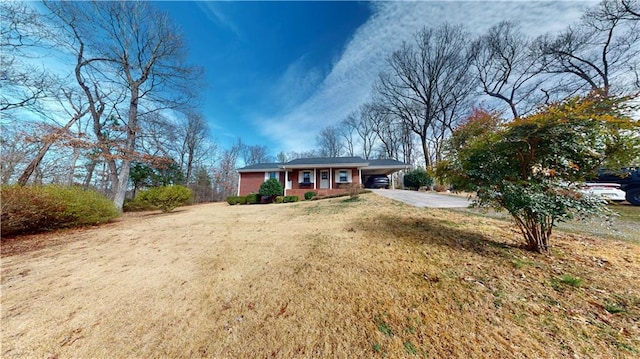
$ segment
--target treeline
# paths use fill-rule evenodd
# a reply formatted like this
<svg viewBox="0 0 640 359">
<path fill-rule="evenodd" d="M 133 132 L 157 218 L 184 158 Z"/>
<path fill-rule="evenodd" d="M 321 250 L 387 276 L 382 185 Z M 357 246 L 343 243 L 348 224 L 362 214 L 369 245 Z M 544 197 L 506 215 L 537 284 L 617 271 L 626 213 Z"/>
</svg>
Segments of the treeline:
<svg viewBox="0 0 640 359">
<path fill-rule="evenodd" d="M 460 25 L 445 24 L 435 28 L 425 27 L 387 57 L 387 65 L 372 88 L 369 100 L 339 122 L 318 132 L 316 151 L 272 154 L 265 146 L 244 144 L 239 140 L 228 148 L 220 148 L 212 138 L 205 116 L 197 108 L 202 70 L 185 62 L 184 39 L 167 14 L 160 12 L 149 2 L 47 2 L 42 3 L 0 2 L 1 25 L 0 122 L 2 158 L 0 172 L 2 184 L 53 184 L 76 185 L 99 190 L 121 208 L 125 198 L 146 187 L 180 184 L 190 187 L 197 202 L 223 200 L 237 191 L 237 166 L 266 162 L 284 162 L 298 157 L 356 155 L 366 158 L 392 158 L 433 169 L 445 154 L 444 141 L 480 106 L 490 112 L 498 111 L 505 121 L 533 114 L 540 106 L 596 90 L 608 95 L 629 95 L 640 90 L 639 2 L 635 0 L 605 1 L 585 12 L 581 20 L 559 33 L 530 38 L 513 22 L 501 22 L 482 35 L 474 37 Z M 47 68 L 33 64 L 46 61 Z"/>
<path fill-rule="evenodd" d="M 1 2 L 1 56 L 2 63 L 0 109 L 2 120 L 2 157 L 1 176 L 2 184 L 48 184 L 78 185 L 97 190 L 110 198 L 119 209 L 132 188 L 179 183 L 191 187 L 197 202 L 224 199 L 233 186 L 234 164 L 234 154 L 229 151 L 219 151 L 209 132 L 206 119 L 197 109 L 197 93 L 201 87 L 202 70 L 185 62 L 186 50 L 182 35 L 167 15 L 146 2 L 46 2 L 41 3 Z"/>
<path fill-rule="evenodd" d="M 515 21 L 500 22 L 479 36 L 473 36 L 461 25 L 445 24 L 433 28 L 425 27 L 387 57 L 386 67 L 379 75 L 373 87 L 368 101 L 337 124 L 326 127 L 317 136 L 319 153 L 326 156 L 359 155 L 365 158 L 395 158 L 415 165 L 433 169 L 443 159 L 445 142 L 454 129 L 466 121 L 479 109 L 498 114 L 506 122 L 532 114 L 544 106 L 576 96 L 596 91 L 607 96 L 637 96 L 640 90 L 640 3 L 636 0 L 603 1 L 585 12 L 579 22 L 568 26 L 562 31 L 533 38 L 524 33 Z"/>
</svg>

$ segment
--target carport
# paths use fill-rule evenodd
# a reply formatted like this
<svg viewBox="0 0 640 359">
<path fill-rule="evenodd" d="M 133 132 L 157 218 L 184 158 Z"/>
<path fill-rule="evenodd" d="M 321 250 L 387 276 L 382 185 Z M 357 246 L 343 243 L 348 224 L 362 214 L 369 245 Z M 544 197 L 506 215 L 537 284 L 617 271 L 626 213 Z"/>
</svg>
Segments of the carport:
<svg viewBox="0 0 640 359">
<path fill-rule="evenodd" d="M 410 168 L 410 166 L 402 162 L 396 160 L 390 159 L 378 159 L 376 160 L 368 160 L 368 165 L 360 170 L 361 179 L 361 183 L 365 183 L 369 176 L 374 175 L 384 175 L 388 176 L 402 170 L 402 176 L 406 170 Z M 391 175 L 391 189 L 395 189 L 395 177 Z"/>
</svg>

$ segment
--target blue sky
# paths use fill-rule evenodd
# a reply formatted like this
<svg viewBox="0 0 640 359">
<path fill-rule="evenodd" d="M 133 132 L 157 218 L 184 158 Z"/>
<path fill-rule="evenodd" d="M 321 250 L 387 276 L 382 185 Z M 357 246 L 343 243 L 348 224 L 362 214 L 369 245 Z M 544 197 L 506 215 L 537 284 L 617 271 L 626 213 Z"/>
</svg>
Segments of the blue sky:
<svg viewBox="0 0 640 359">
<path fill-rule="evenodd" d="M 206 86 L 203 90 L 200 109 L 210 124 L 212 135 L 224 148 L 240 137 L 246 144 L 267 146 L 273 156 L 280 151 L 302 151 L 315 148 L 315 135 L 324 127 L 339 122 L 366 100 L 376 77 L 384 67 L 386 57 L 404 41 L 410 41 L 414 33 L 423 27 L 437 26 L 445 21 L 465 25 L 469 32 L 480 33 L 499 21 L 507 19 L 519 22 L 524 31 L 534 36 L 547 32 L 556 32 L 578 19 L 585 8 L 596 3 L 583 1 L 543 2 L 520 1 L 504 2 L 446 2 L 424 1 L 420 2 L 158 2 L 157 7 L 168 12 L 175 23 L 182 29 L 189 48 L 191 63 L 205 68 Z"/>
</svg>

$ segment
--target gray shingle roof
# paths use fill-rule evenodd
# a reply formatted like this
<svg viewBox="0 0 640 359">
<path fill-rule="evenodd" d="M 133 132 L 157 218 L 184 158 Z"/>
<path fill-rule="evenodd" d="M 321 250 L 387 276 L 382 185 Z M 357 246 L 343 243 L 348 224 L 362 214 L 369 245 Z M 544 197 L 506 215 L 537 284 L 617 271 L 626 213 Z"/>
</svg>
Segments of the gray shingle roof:
<svg viewBox="0 0 640 359">
<path fill-rule="evenodd" d="M 392 159 L 377 159 L 373 160 L 368 160 L 369 165 L 367 165 L 371 167 L 388 166 L 395 166 L 404 167 L 408 166 L 404 163 L 400 161 Z"/>
<path fill-rule="evenodd" d="M 336 167 L 339 166 L 353 166 L 369 168 L 396 168 L 401 169 L 407 167 L 407 165 L 399 161 L 391 159 L 386 159 L 366 160 L 360 157 L 356 156 L 354 157 L 331 157 L 309 158 L 303 158 L 297 159 L 284 163 L 261 163 L 243 167 L 238 169 L 239 172 L 248 172 L 275 171 L 282 170 L 282 168 L 300 168 L 318 166 Z"/>
<path fill-rule="evenodd" d="M 288 162 L 283 165 L 288 166 L 314 165 L 332 165 L 337 164 L 341 165 L 348 164 L 365 164 L 369 162 L 358 156 L 355 157 L 338 157 L 304 158 L 296 159 Z"/>
<path fill-rule="evenodd" d="M 260 163 L 258 164 L 257 164 L 246 166 L 242 168 L 239 168 L 238 171 L 246 172 L 257 171 L 261 171 L 272 170 L 274 171 L 279 170 L 282 163 Z"/>
</svg>

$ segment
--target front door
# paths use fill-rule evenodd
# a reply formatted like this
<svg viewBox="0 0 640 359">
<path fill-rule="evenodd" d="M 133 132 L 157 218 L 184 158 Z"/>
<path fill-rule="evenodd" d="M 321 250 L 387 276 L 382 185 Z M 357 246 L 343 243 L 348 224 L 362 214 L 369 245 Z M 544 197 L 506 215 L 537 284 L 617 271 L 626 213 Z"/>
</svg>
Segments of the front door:
<svg viewBox="0 0 640 359">
<path fill-rule="evenodd" d="M 328 189 L 329 187 L 329 171 L 327 170 L 322 170 L 320 174 L 321 175 L 320 188 L 323 189 Z"/>
</svg>

